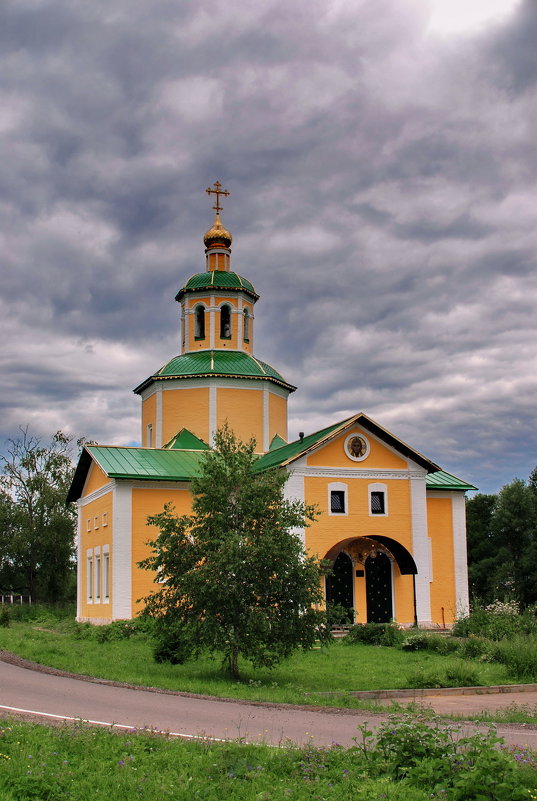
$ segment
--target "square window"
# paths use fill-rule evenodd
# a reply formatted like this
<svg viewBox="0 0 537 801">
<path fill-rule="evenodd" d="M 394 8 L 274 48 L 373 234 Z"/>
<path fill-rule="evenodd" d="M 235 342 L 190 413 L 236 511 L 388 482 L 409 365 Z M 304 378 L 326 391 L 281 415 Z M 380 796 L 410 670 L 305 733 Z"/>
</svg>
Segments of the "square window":
<svg viewBox="0 0 537 801">
<path fill-rule="evenodd" d="M 376 491 L 371 492 L 371 514 L 385 514 L 385 496 L 384 492 Z"/>
<path fill-rule="evenodd" d="M 333 490 L 330 494 L 331 513 L 340 514 L 345 514 L 345 492 L 342 490 Z"/>
</svg>

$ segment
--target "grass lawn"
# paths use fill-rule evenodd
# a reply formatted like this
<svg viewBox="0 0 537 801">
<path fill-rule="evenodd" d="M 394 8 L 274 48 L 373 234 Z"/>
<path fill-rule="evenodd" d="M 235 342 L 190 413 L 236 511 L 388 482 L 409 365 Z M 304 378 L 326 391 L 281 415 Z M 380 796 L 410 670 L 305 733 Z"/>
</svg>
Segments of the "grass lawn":
<svg viewBox="0 0 537 801">
<path fill-rule="evenodd" d="M 0 719 L 0 798 L 4 801 L 62 801 L 66 799 L 167 801 L 190 801 L 201 798 L 205 801 L 310 801 L 372 801 L 379 798 L 394 801 L 424 801 L 434 799 L 475 801 L 485 798 L 495 801 L 525 801 L 536 797 L 537 765 L 534 755 L 522 749 L 496 749 L 494 740 L 482 735 L 473 736 L 461 749 L 446 732 L 406 720 L 388 722 L 378 744 L 358 738 L 357 748 L 275 748 L 237 743 L 183 742 L 139 730 L 120 734 L 79 724 L 52 728 Z"/>
<path fill-rule="evenodd" d="M 0 648 L 42 664 L 78 673 L 130 683 L 209 695 L 276 702 L 355 707 L 364 707 L 363 702 L 348 695 L 348 691 L 390 689 L 426 686 L 431 678 L 436 678 L 442 684 L 455 686 L 473 683 L 484 685 L 513 682 L 502 665 L 446 656 L 431 652 L 408 652 L 382 646 L 373 646 L 336 641 L 328 648 L 298 653 L 274 669 L 254 669 L 246 662 L 241 663 L 242 681 L 232 682 L 222 674 L 220 661 L 208 658 L 181 665 L 159 664 L 153 661 L 151 641 L 144 634 L 137 634 L 129 639 L 96 642 L 94 629 L 77 627 L 70 619 L 59 620 L 49 617 L 29 622 L 13 622 L 9 628 L 0 628 Z M 339 695 L 322 695 L 329 692 Z"/>
</svg>

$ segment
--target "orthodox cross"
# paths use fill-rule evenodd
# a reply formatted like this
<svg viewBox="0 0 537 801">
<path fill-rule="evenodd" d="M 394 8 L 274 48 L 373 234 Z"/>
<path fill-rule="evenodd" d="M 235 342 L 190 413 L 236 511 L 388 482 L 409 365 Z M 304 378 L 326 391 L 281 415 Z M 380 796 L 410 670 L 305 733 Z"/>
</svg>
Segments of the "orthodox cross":
<svg viewBox="0 0 537 801">
<path fill-rule="evenodd" d="M 216 194 L 216 205 L 212 208 L 216 210 L 217 214 L 222 210 L 222 208 L 219 203 L 220 195 L 225 196 L 230 196 L 230 192 L 226 190 L 221 190 L 221 184 L 218 180 L 214 184 L 214 188 L 208 188 L 205 190 L 207 194 L 211 195 L 212 194 Z"/>
</svg>

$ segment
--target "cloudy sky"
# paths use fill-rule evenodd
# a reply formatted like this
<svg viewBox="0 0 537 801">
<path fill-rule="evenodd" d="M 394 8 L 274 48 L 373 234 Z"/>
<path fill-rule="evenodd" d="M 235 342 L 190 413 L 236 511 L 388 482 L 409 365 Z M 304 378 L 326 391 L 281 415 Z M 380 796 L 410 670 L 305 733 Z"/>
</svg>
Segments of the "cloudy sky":
<svg viewBox="0 0 537 801">
<path fill-rule="evenodd" d="M 7 0 L 0 6 L 0 88 L 1 438 L 15 436 L 20 424 L 45 437 L 59 428 L 110 445 L 139 441 L 139 398 L 130 390 L 179 351 L 179 308 L 173 296 L 191 274 L 204 269 L 203 234 L 214 218 L 205 188 L 218 179 L 231 192 L 221 219 L 234 235 L 232 266 L 262 294 L 256 308 L 256 352 L 299 388 L 290 401 L 290 435 L 311 431 L 362 410 L 448 470 L 492 492 L 515 476 L 526 478 L 537 462 L 537 1 L 528 0 L 151 0 Z"/>
</svg>

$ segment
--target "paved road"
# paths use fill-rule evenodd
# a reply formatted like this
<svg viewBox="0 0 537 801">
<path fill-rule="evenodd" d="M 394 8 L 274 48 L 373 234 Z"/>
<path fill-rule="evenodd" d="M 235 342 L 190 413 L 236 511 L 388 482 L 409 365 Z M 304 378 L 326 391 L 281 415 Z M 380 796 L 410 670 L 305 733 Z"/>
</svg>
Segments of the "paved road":
<svg viewBox="0 0 537 801">
<path fill-rule="evenodd" d="M 126 728 L 148 727 L 169 732 L 181 737 L 209 737 L 219 739 L 243 739 L 249 742 L 264 742 L 276 745 L 289 741 L 300 744 L 312 742 L 318 745 L 329 745 L 335 741 L 346 747 L 353 745 L 359 724 L 367 721 L 374 728 L 385 716 L 351 710 L 315 710 L 282 705 L 256 704 L 204 698 L 116 686 L 98 681 L 84 681 L 68 676 L 48 674 L 0 661 L 0 714 L 14 714 L 49 721 L 81 719 L 104 725 L 114 724 Z M 528 746 L 537 750 L 537 727 L 499 726 L 498 733 L 509 743 Z M 469 723 L 464 732 L 474 731 L 475 726 Z"/>
</svg>

